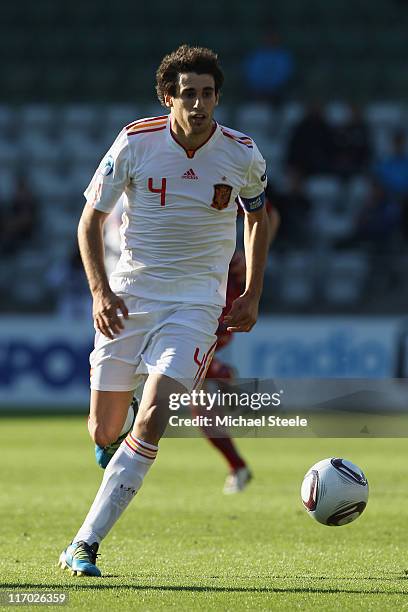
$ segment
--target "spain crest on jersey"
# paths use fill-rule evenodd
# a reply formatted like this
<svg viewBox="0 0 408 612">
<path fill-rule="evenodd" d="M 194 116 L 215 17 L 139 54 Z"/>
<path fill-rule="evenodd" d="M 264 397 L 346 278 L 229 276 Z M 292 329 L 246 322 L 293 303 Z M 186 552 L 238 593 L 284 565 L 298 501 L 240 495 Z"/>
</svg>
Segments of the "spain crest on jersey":
<svg viewBox="0 0 408 612">
<path fill-rule="evenodd" d="M 230 199 L 232 188 L 230 185 L 222 184 L 215 184 L 214 187 L 214 191 L 213 200 L 210 206 L 217 209 L 217 210 L 221 210 L 227 208 Z"/>
</svg>

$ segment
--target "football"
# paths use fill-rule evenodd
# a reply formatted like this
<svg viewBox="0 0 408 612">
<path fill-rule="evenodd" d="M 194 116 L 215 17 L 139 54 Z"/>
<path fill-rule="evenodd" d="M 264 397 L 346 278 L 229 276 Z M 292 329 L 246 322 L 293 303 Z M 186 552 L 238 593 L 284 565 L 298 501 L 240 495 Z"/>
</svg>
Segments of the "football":
<svg viewBox="0 0 408 612">
<path fill-rule="evenodd" d="M 309 515 L 320 523 L 330 526 L 341 526 L 352 522 L 361 515 L 367 505 L 369 488 L 367 479 L 361 469 L 348 460 L 340 458 L 327 458 L 317 463 L 310 468 L 304 477 L 301 488 L 301 496 L 303 504 Z"/>
</svg>

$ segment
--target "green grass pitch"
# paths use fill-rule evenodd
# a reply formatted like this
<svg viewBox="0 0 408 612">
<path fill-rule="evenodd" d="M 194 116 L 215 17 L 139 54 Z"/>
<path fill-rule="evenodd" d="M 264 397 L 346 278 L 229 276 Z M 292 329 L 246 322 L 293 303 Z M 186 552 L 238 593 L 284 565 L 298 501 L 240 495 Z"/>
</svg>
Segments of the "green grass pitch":
<svg viewBox="0 0 408 612">
<path fill-rule="evenodd" d="M 221 492 L 226 469 L 216 452 L 202 439 L 163 439 L 157 461 L 136 498 L 101 547 L 99 565 L 104 575 L 102 579 L 74 578 L 56 567 L 58 556 L 76 532 L 96 492 L 102 473 L 94 462 L 92 444 L 88 438 L 85 417 L 0 419 L 1 476 L 0 513 L 0 588 L 19 591 L 68 590 L 71 609 L 110 610 L 342 610 L 408 610 L 408 558 L 407 535 L 408 524 L 407 447 L 406 439 L 247 439 L 237 441 L 253 467 L 255 480 L 243 494 L 226 498 Z M 364 515 L 353 524 L 339 528 L 321 526 L 309 518 L 301 506 L 299 491 L 303 474 L 316 461 L 331 455 L 345 456 L 363 468 L 370 482 L 370 499 Z"/>
</svg>

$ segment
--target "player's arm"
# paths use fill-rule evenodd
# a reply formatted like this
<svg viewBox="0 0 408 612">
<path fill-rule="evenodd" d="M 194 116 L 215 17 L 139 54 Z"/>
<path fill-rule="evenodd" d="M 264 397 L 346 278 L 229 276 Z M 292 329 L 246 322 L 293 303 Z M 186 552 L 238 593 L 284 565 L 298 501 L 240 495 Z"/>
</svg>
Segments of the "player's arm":
<svg viewBox="0 0 408 612">
<path fill-rule="evenodd" d="M 78 226 L 78 238 L 81 255 L 93 300 L 93 316 L 96 328 L 103 334 L 109 338 L 113 338 L 114 334 L 120 333 L 123 323 L 119 312 L 127 319 L 128 313 L 125 302 L 111 290 L 105 268 L 104 255 L 103 227 L 108 215 L 114 208 L 130 181 L 130 160 L 129 145 L 125 129 L 119 135 L 101 163 L 84 194 L 87 200 Z"/>
<path fill-rule="evenodd" d="M 256 212 L 245 214 L 244 227 L 244 245 L 246 264 L 246 284 L 244 293 L 252 296 L 259 301 L 262 293 L 264 273 L 271 236 L 268 216 L 264 206 Z"/>
<path fill-rule="evenodd" d="M 246 264 L 244 251 L 241 249 L 236 249 L 230 263 L 229 275 L 234 274 L 244 285 L 246 276 Z M 276 208 L 275 208 L 266 197 L 265 203 L 266 203 L 265 209 L 267 214 L 269 233 L 269 246 L 273 243 L 280 225 L 280 215 Z"/>
<path fill-rule="evenodd" d="M 93 316 L 96 327 L 106 336 L 111 338 L 123 328 L 123 324 L 118 315 L 118 309 L 127 318 L 128 312 L 124 301 L 111 290 L 105 269 L 104 260 L 103 226 L 109 214 L 93 208 L 88 202 L 84 208 L 78 227 L 78 242 L 85 271 L 93 299 Z"/>
<path fill-rule="evenodd" d="M 258 316 L 259 303 L 262 291 L 264 271 L 266 263 L 271 234 L 268 216 L 265 210 L 264 205 L 258 211 L 245 213 L 244 230 L 244 245 L 246 264 L 246 284 L 244 293 L 233 302 L 230 312 L 223 320 L 227 325 L 227 330 L 231 332 L 249 332 L 255 324 Z"/>
<path fill-rule="evenodd" d="M 235 299 L 229 312 L 224 321 L 227 325 L 227 330 L 231 332 L 249 332 L 255 324 L 258 316 L 259 303 L 262 291 L 264 271 L 269 247 L 272 237 L 272 229 L 265 206 L 265 189 L 267 181 L 266 172 L 266 164 L 255 144 L 253 144 L 253 154 L 246 178 L 246 184 L 241 190 L 238 198 L 245 215 L 244 220 L 244 247 L 246 263 L 246 282 L 244 294 Z"/>
</svg>

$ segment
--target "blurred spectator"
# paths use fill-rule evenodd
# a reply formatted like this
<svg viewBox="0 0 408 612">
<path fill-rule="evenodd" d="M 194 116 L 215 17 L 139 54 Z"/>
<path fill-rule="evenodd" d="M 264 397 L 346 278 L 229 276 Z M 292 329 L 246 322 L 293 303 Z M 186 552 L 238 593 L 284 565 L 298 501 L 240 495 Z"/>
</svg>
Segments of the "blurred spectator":
<svg viewBox="0 0 408 612">
<path fill-rule="evenodd" d="M 270 102 L 274 104 L 281 102 L 294 73 L 294 61 L 292 53 L 282 45 L 279 34 L 276 31 L 272 30 L 266 34 L 264 44 L 250 53 L 244 62 L 244 74 L 251 93 L 257 99 Z"/>
<path fill-rule="evenodd" d="M 289 142 L 287 160 L 290 169 L 300 173 L 303 177 L 307 177 L 318 174 L 329 173 L 333 171 L 335 150 L 334 137 L 333 130 L 326 120 L 320 103 L 313 103 L 308 109 L 305 115 L 294 128 Z"/>
<path fill-rule="evenodd" d="M 19 250 L 33 239 L 37 227 L 38 215 L 38 204 L 36 199 L 30 189 L 24 176 L 18 176 L 16 183 L 16 188 L 15 193 L 10 202 L 0 213 L 0 249 L 3 256 L 12 255 Z"/>
<path fill-rule="evenodd" d="M 300 248 L 310 244 L 310 230 L 309 225 L 310 219 L 311 203 L 304 193 L 303 188 L 303 183 L 301 175 L 296 172 L 291 172 L 288 177 L 286 189 L 280 193 L 270 184 L 268 184 L 266 193 L 269 200 L 279 213 L 280 219 L 279 231 L 275 243 L 276 248 Z"/>
<path fill-rule="evenodd" d="M 376 252 L 387 250 L 393 247 L 400 234 L 400 224 L 402 217 L 402 210 L 398 199 L 387 193 L 384 189 L 377 181 L 373 180 L 365 203 L 358 218 L 355 230 L 352 236 L 336 244 L 339 248 L 364 246 L 373 247 Z"/>
<path fill-rule="evenodd" d="M 371 160 L 372 153 L 368 126 L 364 120 L 358 105 L 350 105 L 350 116 L 348 120 L 334 128 L 335 150 L 335 173 L 341 177 L 346 179 L 356 174 L 360 174 L 366 170 Z"/>
<path fill-rule="evenodd" d="M 397 131 L 393 137 L 393 149 L 391 154 L 387 157 L 375 164 L 374 170 L 374 174 L 376 178 L 382 186 L 390 195 L 399 196 L 403 196 L 408 195 L 408 155 L 406 149 L 406 134 L 402 131 Z"/>
</svg>

